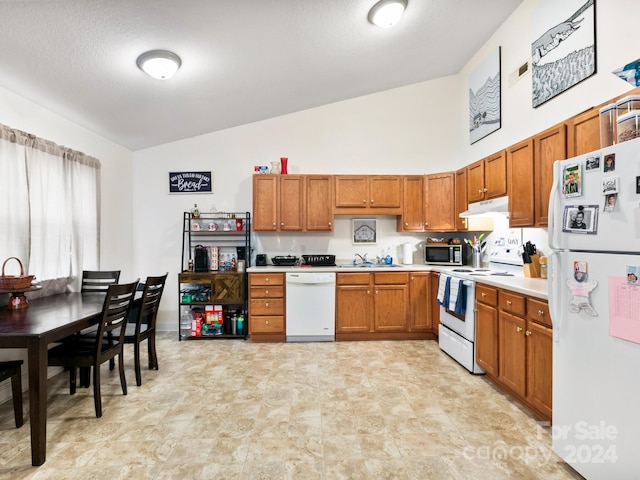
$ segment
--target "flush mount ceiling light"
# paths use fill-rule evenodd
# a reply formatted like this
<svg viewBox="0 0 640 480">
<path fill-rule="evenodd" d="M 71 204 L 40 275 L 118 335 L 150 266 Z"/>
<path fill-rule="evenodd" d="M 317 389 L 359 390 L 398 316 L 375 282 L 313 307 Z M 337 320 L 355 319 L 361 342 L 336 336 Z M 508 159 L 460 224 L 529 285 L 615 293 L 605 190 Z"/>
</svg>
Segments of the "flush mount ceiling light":
<svg viewBox="0 0 640 480">
<path fill-rule="evenodd" d="M 407 0 L 381 0 L 372 7 L 368 15 L 368 20 L 373 24 L 383 28 L 387 28 L 396 24 L 400 19 L 407 5 Z"/>
<path fill-rule="evenodd" d="M 154 50 L 143 53 L 139 56 L 136 62 L 139 68 L 153 78 L 164 80 L 171 78 L 177 71 L 181 64 L 181 59 L 175 54 L 169 51 L 163 50 Z"/>
</svg>

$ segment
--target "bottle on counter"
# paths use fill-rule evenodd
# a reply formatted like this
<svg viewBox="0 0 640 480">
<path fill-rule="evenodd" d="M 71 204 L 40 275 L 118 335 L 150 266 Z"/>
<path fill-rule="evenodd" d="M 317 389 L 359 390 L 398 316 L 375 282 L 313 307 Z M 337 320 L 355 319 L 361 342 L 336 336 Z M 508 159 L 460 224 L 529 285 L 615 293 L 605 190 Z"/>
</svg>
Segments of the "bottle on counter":
<svg viewBox="0 0 640 480">
<path fill-rule="evenodd" d="M 191 217 L 195 219 L 199 219 L 200 217 L 200 210 L 197 205 L 198 204 L 194 204 L 194 206 L 191 210 Z"/>
<path fill-rule="evenodd" d="M 193 317 L 190 309 L 186 309 L 183 313 L 181 317 L 180 324 L 180 334 L 183 336 L 190 336 L 191 334 Z"/>
<path fill-rule="evenodd" d="M 244 321 L 244 317 L 242 314 L 237 317 L 236 326 L 236 331 L 238 335 L 244 335 L 244 325 L 245 319 Z"/>
<path fill-rule="evenodd" d="M 238 317 L 235 313 L 231 318 L 231 334 L 236 335 L 237 333 L 237 323 Z"/>
</svg>

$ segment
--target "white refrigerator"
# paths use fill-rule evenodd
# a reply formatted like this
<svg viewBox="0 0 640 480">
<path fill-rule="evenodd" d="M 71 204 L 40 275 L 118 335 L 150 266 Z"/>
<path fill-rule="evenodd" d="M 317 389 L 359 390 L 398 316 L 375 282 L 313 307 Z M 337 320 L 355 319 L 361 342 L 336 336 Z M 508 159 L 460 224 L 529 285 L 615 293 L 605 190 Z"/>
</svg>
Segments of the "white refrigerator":
<svg viewBox="0 0 640 480">
<path fill-rule="evenodd" d="M 586 479 L 640 479 L 640 285 L 637 280 L 640 275 L 640 138 L 554 164 L 554 180 L 549 209 L 549 302 L 553 326 L 553 450 Z"/>
</svg>

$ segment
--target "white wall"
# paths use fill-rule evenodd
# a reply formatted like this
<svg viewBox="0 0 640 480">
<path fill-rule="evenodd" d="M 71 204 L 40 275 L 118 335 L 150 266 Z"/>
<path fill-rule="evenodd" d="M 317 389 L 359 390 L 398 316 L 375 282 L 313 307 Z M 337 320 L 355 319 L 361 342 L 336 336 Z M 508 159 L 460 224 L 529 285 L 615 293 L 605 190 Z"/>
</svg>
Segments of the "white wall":
<svg viewBox="0 0 640 480">
<path fill-rule="evenodd" d="M 422 83 L 312 109 L 140 151 L 134 153 L 134 179 L 137 187 L 134 192 L 134 253 L 135 270 L 141 275 L 170 272 L 167 290 L 170 301 L 162 301 L 158 318 L 161 328 L 177 328 L 177 274 L 181 266 L 181 214 L 197 202 L 202 211 L 209 211 L 213 206 L 220 211 L 252 211 L 252 175 L 254 165 L 267 165 L 283 156 L 289 157 L 289 173 L 381 173 L 420 174 L 448 170 L 455 157 L 449 137 L 459 120 L 457 111 L 452 108 L 452 97 L 458 88 L 457 77 L 447 77 L 427 83 Z M 254 251 L 270 253 L 331 253 L 352 257 L 354 250 L 350 238 L 351 217 L 335 219 L 335 232 L 314 234 L 252 235 Z M 181 170 L 213 170 L 213 195 L 168 195 L 168 172 Z M 383 240 L 376 246 L 357 250 L 374 257 L 383 247 L 400 245 L 406 238 L 416 243 L 423 237 L 403 236 L 395 232 L 396 217 L 379 217 L 379 227 Z"/>
<path fill-rule="evenodd" d="M 640 19 L 640 7 L 636 0 L 596 0 L 596 41 L 597 73 L 535 109 L 532 106 L 531 92 L 532 88 L 531 73 L 526 74 L 512 87 L 508 86 L 508 76 L 531 57 L 532 16 L 543 0 L 526 0 L 478 51 L 460 73 L 459 91 L 457 91 L 459 114 L 464 121 L 468 116 L 468 77 L 497 47 L 501 46 L 502 110 L 502 128 L 477 142 L 473 145 L 469 145 L 468 125 L 465 121 L 458 123 L 455 136 L 461 143 L 461 158 L 468 162 L 484 157 L 526 138 L 589 108 L 630 90 L 631 86 L 611 74 L 613 70 L 640 57 L 640 51 L 630 32 L 623 25 L 636 25 Z"/>
</svg>

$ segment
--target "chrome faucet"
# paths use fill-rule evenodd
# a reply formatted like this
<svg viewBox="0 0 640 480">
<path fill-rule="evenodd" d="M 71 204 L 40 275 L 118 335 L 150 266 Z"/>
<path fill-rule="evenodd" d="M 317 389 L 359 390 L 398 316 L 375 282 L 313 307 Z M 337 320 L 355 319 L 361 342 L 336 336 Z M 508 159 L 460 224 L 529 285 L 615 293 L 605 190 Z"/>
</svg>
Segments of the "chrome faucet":
<svg viewBox="0 0 640 480">
<path fill-rule="evenodd" d="M 363 256 L 357 253 L 354 255 L 359 258 L 360 258 L 362 264 L 365 264 L 372 263 L 367 260 L 367 254 L 366 252 Z M 354 264 L 357 263 L 357 259 L 354 259 Z"/>
</svg>

